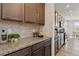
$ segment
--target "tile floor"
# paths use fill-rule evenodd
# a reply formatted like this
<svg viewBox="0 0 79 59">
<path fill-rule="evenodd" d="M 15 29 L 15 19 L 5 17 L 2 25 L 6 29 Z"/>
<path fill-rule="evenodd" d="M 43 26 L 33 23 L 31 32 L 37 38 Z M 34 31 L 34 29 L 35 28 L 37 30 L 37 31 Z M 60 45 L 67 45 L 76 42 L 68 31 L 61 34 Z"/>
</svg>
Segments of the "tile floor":
<svg viewBox="0 0 79 59">
<path fill-rule="evenodd" d="M 64 45 L 57 54 L 56 56 L 79 56 L 79 39 L 71 38 L 69 40 L 68 38 L 68 42 L 67 40 L 65 47 Z"/>
</svg>

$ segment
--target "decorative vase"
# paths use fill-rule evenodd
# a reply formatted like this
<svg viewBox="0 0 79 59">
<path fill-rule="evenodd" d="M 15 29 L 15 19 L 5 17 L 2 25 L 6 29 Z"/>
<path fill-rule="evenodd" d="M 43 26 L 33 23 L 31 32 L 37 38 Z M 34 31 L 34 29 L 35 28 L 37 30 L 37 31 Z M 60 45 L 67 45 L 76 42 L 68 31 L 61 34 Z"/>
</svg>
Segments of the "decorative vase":
<svg viewBox="0 0 79 59">
<path fill-rule="evenodd" d="M 18 38 L 14 38 L 10 39 L 10 42 L 13 43 L 18 41 Z"/>
</svg>

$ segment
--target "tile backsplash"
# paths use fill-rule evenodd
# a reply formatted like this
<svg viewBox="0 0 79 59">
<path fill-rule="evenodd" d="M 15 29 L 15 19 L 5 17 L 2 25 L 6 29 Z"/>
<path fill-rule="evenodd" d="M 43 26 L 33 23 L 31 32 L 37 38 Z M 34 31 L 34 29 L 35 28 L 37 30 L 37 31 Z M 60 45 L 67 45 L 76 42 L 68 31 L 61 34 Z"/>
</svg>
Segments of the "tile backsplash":
<svg viewBox="0 0 79 59">
<path fill-rule="evenodd" d="M 21 22 L 17 22 L 7 21 L 1 21 L 0 24 L 0 32 L 2 28 L 5 28 L 7 32 L 8 30 L 8 33 L 11 32 L 16 32 L 20 34 L 22 39 L 24 37 L 32 36 L 33 30 L 33 29 L 37 30 L 41 27 L 35 24 L 25 24 Z"/>
</svg>

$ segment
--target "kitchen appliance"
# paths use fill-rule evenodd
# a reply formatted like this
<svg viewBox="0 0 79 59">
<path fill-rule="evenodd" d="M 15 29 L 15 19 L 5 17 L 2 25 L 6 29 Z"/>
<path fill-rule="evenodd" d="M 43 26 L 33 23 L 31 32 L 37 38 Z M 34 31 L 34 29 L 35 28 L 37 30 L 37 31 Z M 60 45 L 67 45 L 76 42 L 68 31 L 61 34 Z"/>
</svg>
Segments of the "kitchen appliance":
<svg viewBox="0 0 79 59">
<path fill-rule="evenodd" d="M 7 29 L 6 27 L 0 27 L 0 44 L 5 43 L 8 41 Z"/>
<path fill-rule="evenodd" d="M 56 54 L 59 50 L 65 43 L 65 32 L 64 28 L 60 27 L 56 27 L 55 30 L 55 56 Z"/>
<path fill-rule="evenodd" d="M 61 48 L 63 46 L 64 42 L 64 28 L 60 27 L 62 28 L 58 28 L 59 40 L 59 48 Z"/>
<path fill-rule="evenodd" d="M 54 43 L 55 47 L 54 45 L 55 49 L 55 56 L 57 52 L 58 52 L 59 48 L 59 37 L 58 30 L 59 29 L 55 28 L 55 40 L 54 38 L 55 44 Z"/>
<path fill-rule="evenodd" d="M 64 43 L 64 33 L 62 33 L 60 34 L 61 38 L 61 45 L 60 43 L 61 47 Z"/>
</svg>

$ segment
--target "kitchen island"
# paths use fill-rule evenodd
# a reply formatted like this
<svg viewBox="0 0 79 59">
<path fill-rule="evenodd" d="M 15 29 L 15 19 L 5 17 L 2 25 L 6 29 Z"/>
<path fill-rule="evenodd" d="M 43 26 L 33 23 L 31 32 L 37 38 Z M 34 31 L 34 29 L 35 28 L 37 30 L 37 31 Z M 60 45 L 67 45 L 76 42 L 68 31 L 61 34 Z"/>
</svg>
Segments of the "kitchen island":
<svg viewBox="0 0 79 59">
<path fill-rule="evenodd" d="M 9 42 L 8 42 L 4 44 L 0 44 L 0 56 L 50 56 L 51 54 L 51 38 L 47 37 L 40 38 L 38 37 L 25 37 L 27 38 L 22 38 L 18 40 L 18 41 L 13 43 Z"/>
</svg>

